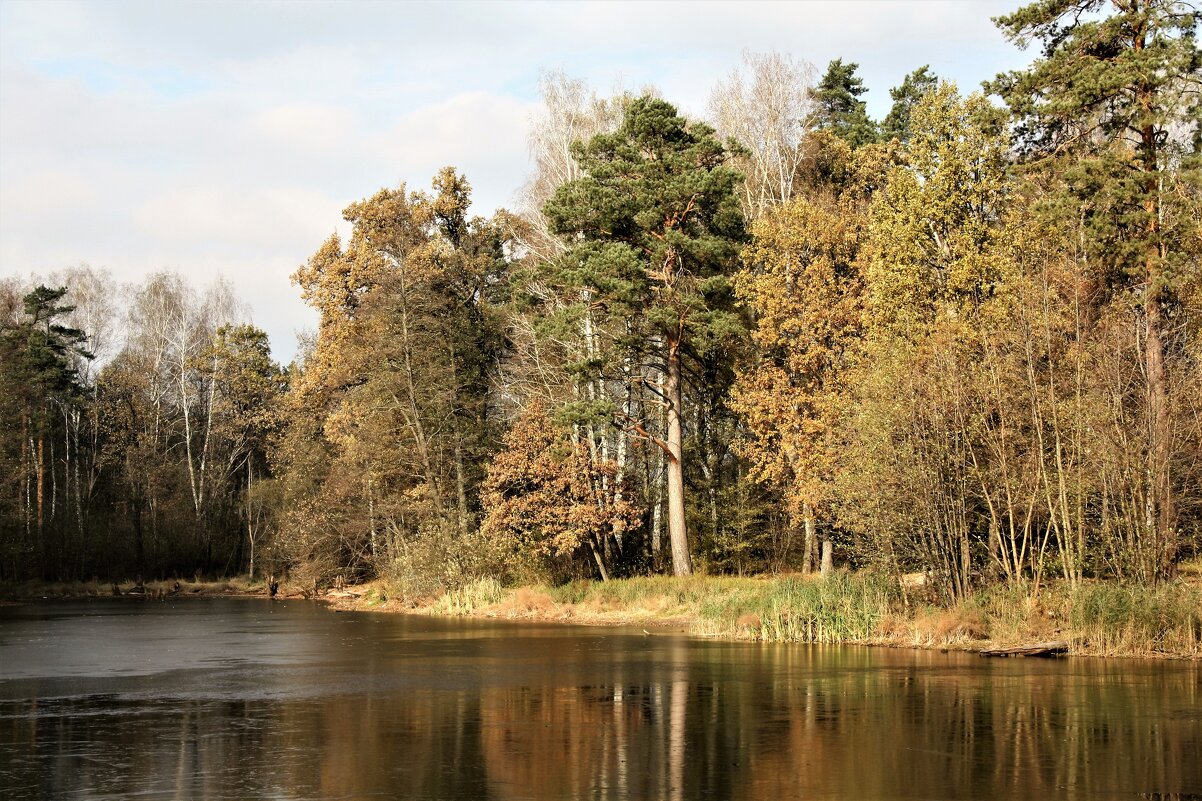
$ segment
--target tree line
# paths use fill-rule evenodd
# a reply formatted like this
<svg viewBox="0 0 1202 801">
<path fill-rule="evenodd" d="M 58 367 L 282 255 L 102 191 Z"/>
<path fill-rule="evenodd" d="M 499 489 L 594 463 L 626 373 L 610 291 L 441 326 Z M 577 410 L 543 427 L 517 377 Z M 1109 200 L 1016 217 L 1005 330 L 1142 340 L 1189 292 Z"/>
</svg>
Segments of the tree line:
<svg viewBox="0 0 1202 801">
<path fill-rule="evenodd" d="M 472 218 L 468 180 L 449 166 L 424 190 L 386 189 L 345 209 L 350 235 L 325 241 L 293 277 L 320 321 L 293 364 L 282 368 L 225 284 L 199 293 L 178 276 L 161 273 L 130 289 L 124 311 L 107 274 L 81 267 L 40 282 L 0 282 L 0 580 L 215 573 L 288 574 L 304 585 L 380 577 L 414 598 L 489 575 L 516 582 L 694 572 L 832 571 L 836 566 L 925 573 L 948 601 L 990 581 L 1037 591 L 1048 580 L 1164 581 L 1198 551 L 1202 501 L 1202 167 L 1196 10 L 1171 0 L 1078 1 L 1029 5 L 995 21 L 1014 44 L 1040 46 L 1033 63 L 967 96 L 923 66 L 890 91 L 893 107 L 882 121 L 869 118 L 857 65 L 837 58 L 823 72 L 783 54 L 752 54 L 714 89 L 706 121 L 689 119 L 654 91 L 602 97 L 562 74 L 546 75 L 530 141 L 534 170 L 515 211 Z"/>
</svg>

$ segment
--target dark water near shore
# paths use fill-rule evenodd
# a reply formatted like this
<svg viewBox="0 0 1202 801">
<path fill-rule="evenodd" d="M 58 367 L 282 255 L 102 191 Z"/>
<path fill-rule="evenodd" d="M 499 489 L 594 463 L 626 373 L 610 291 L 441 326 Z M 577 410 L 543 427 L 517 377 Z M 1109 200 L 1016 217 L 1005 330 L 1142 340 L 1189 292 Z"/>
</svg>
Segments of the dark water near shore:
<svg viewBox="0 0 1202 801">
<path fill-rule="evenodd" d="M 194 599 L 173 603 L 103 601 L 0 607 L 0 798 L 325 799 L 1120 799 L 1202 797 L 1202 666 L 1180 662 L 993 660 L 968 655 L 879 649 L 750 645 L 628 630 L 444 620 L 366 613 L 339 613 L 301 602 Z"/>
</svg>

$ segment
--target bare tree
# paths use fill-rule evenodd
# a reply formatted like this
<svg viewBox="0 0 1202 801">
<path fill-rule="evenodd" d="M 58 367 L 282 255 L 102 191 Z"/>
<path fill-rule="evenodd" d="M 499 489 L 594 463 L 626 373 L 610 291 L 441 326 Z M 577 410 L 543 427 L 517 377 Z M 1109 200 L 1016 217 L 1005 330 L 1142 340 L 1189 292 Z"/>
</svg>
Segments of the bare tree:
<svg viewBox="0 0 1202 801">
<path fill-rule="evenodd" d="M 118 285 L 109 271 L 83 264 L 50 274 L 52 285 L 67 287 L 70 310 L 65 316 L 67 325 L 87 333 L 87 358 L 79 351 L 70 354 L 72 365 L 79 378 L 79 385 L 88 393 L 95 393 L 97 371 L 120 350 L 120 317 Z M 102 470 L 102 455 L 99 440 L 100 425 L 98 404 L 92 403 L 60 403 L 57 410 L 63 418 L 62 449 L 55 471 L 61 467 L 63 479 L 64 509 L 72 508 L 77 542 L 72 550 L 74 558 L 82 560 L 86 551 L 87 522 Z M 82 574 L 84 565 L 80 562 L 78 573 Z"/>
<path fill-rule="evenodd" d="M 95 359 L 78 359 L 76 366 L 83 385 L 92 385 L 97 370 L 121 349 L 120 331 L 122 327 L 119 323 L 121 312 L 119 287 L 108 269 L 96 269 L 85 263 L 49 274 L 50 285 L 65 286 L 68 290 L 67 299 L 73 308 L 66 316 L 67 324 L 86 332 L 88 336 L 87 348 Z"/>
<path fill-rule="evenodd" d="M 209 506 L 214 392 L 213 382 L 200 368 L 200 359 L 213 358 L 210 347 L 216 330 L 223 325 L 238 321 L 246 315 L 229 282 L 218 279 L 201 297 L 179 274 L 162 273 L 151 276 L 135 293 L 130 308 L 128 351 L 142 367 L 142 383 L 151 412 L 148 435 L 155 448 L 165 450 L 180 444 L 184 452 L 191 502 L 202 544 L 207 550 L 210 545 L 205 519 Z"/>
<path fill-rule="evenodd" d="M 528 150 L 535 170 L 519 194 L 519 206 L 522 216 L 529 222 L 529 229 L 521 241 L 533 255 L 548 259 L 562 252 L 562 245 L 549 231 L 541 209 L 558 186 L 581 177 L 581 170 L 571 152 L 572 143 L 588 140 L 595 135 L 615 131 L 622 120 L 624 102 L 629 95 L 619 89 L 610 97 L 601 97 L 582 80 L 568 77 L 562 70 L 543 73 L 539 86 L 544 106 L 531 120 Z"/>
<path fill-rule="evenodd" d="M 743 191 L 744 213 L 751 219 L 757 218 L 769 208 L 790 199 L 794 192 L 794 180 L 805 157 L 803 145 L 813 104 L 809 91 L 814 82 L 815 68 L 807 62 L 778 53 L 755 53 L 744 51 L 742 68 L 737 68 L 714 88 L 709 105 L 712 120 L 721 138 L 734 140 L 746 150 L 740 164 L 746 175 Z"/>
</svg>

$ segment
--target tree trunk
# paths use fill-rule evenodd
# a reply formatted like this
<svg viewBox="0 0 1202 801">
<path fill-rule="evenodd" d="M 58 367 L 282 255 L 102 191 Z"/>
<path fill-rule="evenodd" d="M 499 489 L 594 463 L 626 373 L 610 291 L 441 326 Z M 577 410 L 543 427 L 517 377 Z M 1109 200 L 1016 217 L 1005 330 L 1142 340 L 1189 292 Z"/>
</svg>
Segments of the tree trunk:
<svg viewBox="0 0 1202 801">
<path fill-rule="evenodd" d="M 654 462 L 648 461 L 648 496 L 651 500 L 652 511 L 651 528 L 650 561 L 653 566 L 658 569 L 662 563 L 664 488 L 666 477 L 666 454 L 663 448 L 655 448 Z M 666 431 L 666 411 L 661 404 L 656 404 L 661 413 L 658 423 L 660 432 Z"/>
<path fill-rule="evenodd" d="M 36 485 L 36 530 L 41 549 L 42 557 L 43 578 L 50 579 L 49 571 L 50 567 L 50 556 L 44 533 L 44 440 L 40 433 L 37 439 L 35 453 L 36 463 L 35 467 Z"/>
<path fill-rule="evenodd" d="M 596 541 L 590 535 L 589 540 L 590 550 L 593 556 L 599 572 L 600 577 L 603 583 L 609 580 L 608 572 L 605 565 L 603 557 L 597 546 Z"/>
<path fill-rule="evenodd" d="M 135 538 L 135 550 L 137 573 L 142 574 L 145 570 L 146 564 L 141 499 L 136 497 L 131 500 L 130 508 Z"/>
<path fill-rule="evenodd" d="M 1148 385 L 1148 421 L 1149 429 L 1148 472 L 1151 527 L 1154 543 L 1153 579 L 1166 578 L 1174 571 L 1178 549 L 1171 469 L 1173 431 L 1169 405 L 1169 384 L 1165 358 L 1164 327 L 1162 296 L 1164 292 L 1166 252 L 1161 237 L 1162 152 L 1164 145 L 1154 124 L 1149 121 L 1158 99 L 1154 88 L 1141 82 L 1136 91 L 1136 100 L 1144 114 L 1144 122 L 1140 126 L 1138 152 L 1144 174 L 1144 206 L 1146 221 L 1144 309 L 1146 326 L 1145 367 Z M 1150 33 L 1146 19 L 1138 22 L 1133 38 L 1133 48 L 1137 53 L 1146 50 Z"/>
<path fill-rule="evenodd" d="M 249 552 L 248 579 L 253 582 L 255 571 L 255 530 L 252 512 L 252 493 L 253 472 L 251 460 L 248 454 L 247 461 L 247 471 L 245 495 L 245 510 L 247 530 L 247 537 Z"/>
<path fill-rule="evenodd" d="M 821 545 L 821 562 L 820 571 L 821 575 L 826 576 L 830 574 L 833 570 L 833 542 L 828 538 L 823 538 Z"/>
<path fill-rule="evenodd" d="M 678 340 L 668 339 L 665 397 L 667 402 L 667 424 L 666 441 L 668 446 L 667 461 L 668 508 L 669 539 L 671 544 L 674 576 L 691 576 L 693 569 L 688 544 L 685 517 L 682 449 L 683 443 L 681 416 L 682 399 L 681 376 L 681 366 Z"/>
<path fill-rule="evenodd" d="M 405 391 L 408 410 L 408 424 L 412 432 L 425 473 L 425 480 L 430 498 L 436 513 L 441 521 L 445 522 L 446 510 L 443 503 L 442 494 L 434 469 L 428 441 L 422 420 L 422 411 L 418 403 L 416 381 L 414 374 L 412 347 L 408 312 L 409 298 L 404 270 L 399 270 L 398 275 L 400 280 L 399 305 L 402 339 L 403 366 L 405 375 Z M 393 395 L 397 406 L 402 406 L 400 399 Z"/>
<path fill-rule="evenodd" d="M 461 444 L 457 433 L 454 449 L 458 523 L 458 529 L 461 536 L 466 537 L 469 531 L 470 525 L 467 496 L 467 483 Z"/>
<path fill-rule="evenodd" d="M 31 502 L 31 458 L 30 448 L 32 444 L 32 437 L 30 431 L 30 422 L 27 412 L 22 413 L 22 429 L 20 455 L 22 482 L 21 494 L 23 501 L 23 529 L 25 540 L 27 546 L 31 536 L 32 507 Z"/>
<path fill-rule="evenodd" d="M 1157 578 L 1166 578 L 1171 571 L 1177 556 L 1171 475 L 1171 448 L 1172 426 L 1169 407 L 1163 343 L 1160 331 L 1162 324 L 1159 298 L 1150 296 L 1146 302 L 1147 335 L 1145 357 L 1148 384 L 1149 424 L 1150 498 L 1152 502 L 1155 554 Z"/>
<path fill-rule="evenodd" d="M 817 549 L 816 544 L 815 518 L 813 509 L 808 503 L 803 505 L 803 524 L 804 528 L 803 555 L 803 574 L 813 573 L 814 567 L 814 557 Z"/>
</svg>

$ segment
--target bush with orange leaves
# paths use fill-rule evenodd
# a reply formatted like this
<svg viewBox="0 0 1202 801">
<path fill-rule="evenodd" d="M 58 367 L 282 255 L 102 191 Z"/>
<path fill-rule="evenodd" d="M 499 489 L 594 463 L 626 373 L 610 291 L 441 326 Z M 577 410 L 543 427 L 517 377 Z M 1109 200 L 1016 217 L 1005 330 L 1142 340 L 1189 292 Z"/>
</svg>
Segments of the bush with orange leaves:
<svg viewBox="0 0 1202 801">
<path fill-rule="evenodd" d="M 607 555 L 615 552 L 615 542 L 640 521 L 638 509 L 627 501 L 616 500 L 605 488 L 614 484 L 616 471 L 613 462 L 595 462 L 581 443 L 573 443 L 565 432 L 555 425 L 540 402 L 531 403 L 504 439 L 505 446 L 490 465 L 483 486 L 482 498 L 485 514 L 480 533 L 496 547 L 505 578 L 526 581 L 534 579 L 556 581 L 593 571 L 587 566 L 590 555 L 596 571 L 607 577 L 609 570 Z"/>
</svg>

